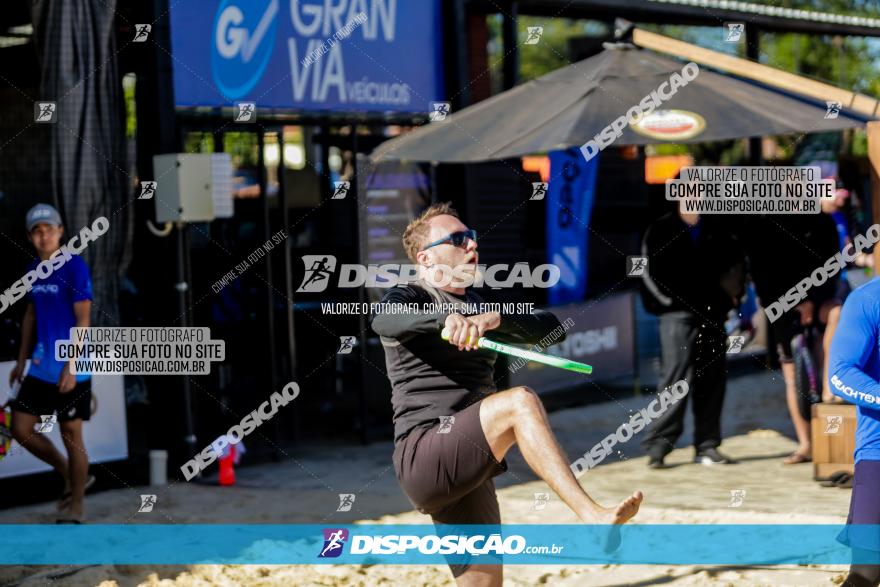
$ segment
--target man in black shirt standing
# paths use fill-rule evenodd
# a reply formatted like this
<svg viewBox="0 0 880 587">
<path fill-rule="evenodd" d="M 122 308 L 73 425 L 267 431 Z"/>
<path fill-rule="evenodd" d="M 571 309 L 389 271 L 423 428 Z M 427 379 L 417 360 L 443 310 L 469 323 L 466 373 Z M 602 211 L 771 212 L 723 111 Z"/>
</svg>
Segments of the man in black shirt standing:
<svg viewBox="0 0 880 587">
<path fill-rule="evenodd" d="M 472 315 L 446 309 L 482 303 L 482 298 L 458 280 L 437 288 L 432 284 L 445 282 L 438 273 L 453 268 L 474 277 L 478 261 L 476 232 L 468 229 L 448 203 L 431 206 L 407 227 L 402 240 L 408 255 L 423 270 L 423 278 L 414 283 L 389 290 L 382 301 L 390 307 L 435 307 L 442 311 L 396 312 L 390 310 L 377 314 L 371 325 L 381 338 L 385 351 L 388 376 L 391 382 L 395 432 L 394 467 L 402 488 L 418 511 L 431 515 L 435 524 L 500 524 L 500 514 L 492 478 L 506 470 L 505 455 L 515 442 L 529 465 L 585 523 L 623 524 L 637 513 L 643 497 L 639 491 L 612 508 L 599 507 L 580 486 L 551 430 L 541 401 L 531 388 L 517 387 L 498 392 L 493 382 L 494 352 L 475 347 L 477 339 L 490 331 L 494 340 L 515 343 L 536 343 L 561 325 L 552 314 L 540 310 L 525 315 L 490 312 Z M 450 565 L 459 585 L 502 585 L 502 566 L 496 565 Z M 450 332 L 448 343 L 439 336 L 444 326 Z"/>
<path fill-rule="evenodd" d="M 724 323 L 727 314 L 743 293 L 745 281 L 745 255 L 737 240 L 726 231 L 718 229 L 697 214 L 676 211 L 666 214 L 649 227 L 643 239 L 642 254 L 648 260 L 643 277 L 642 298 L 647 310 L 660 316 L 659 326 L 662 358 L 662 372 L 658 389 L 664 389 L 681 380 L 687 381 L 690 391 L 684 400 L 674 404 L 652 424 L 642 444 L 648 454 L 650 468 L 663 468 L 666 455 L 672 451 L 683 430 L 688 401 L 693 402 L 695 462 L 705 465 L 728 464 L 734 462 L 717 450 L 721 443 L 721 416 L 726 384 L 726 334 Z"/>
</svg>

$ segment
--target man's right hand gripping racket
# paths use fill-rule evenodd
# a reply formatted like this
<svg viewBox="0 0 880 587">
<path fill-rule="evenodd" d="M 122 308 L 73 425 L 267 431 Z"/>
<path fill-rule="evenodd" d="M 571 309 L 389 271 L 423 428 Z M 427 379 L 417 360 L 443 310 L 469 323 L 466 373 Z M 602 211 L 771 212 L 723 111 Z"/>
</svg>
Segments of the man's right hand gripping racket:
<svg viewBox="0 0 880 587">
<path fill-rule="evenodd" d="M 583 363 L 560 357 L 557 357 L 523 349 L 510 345 L 490 340 L 484 337 L 480 337 L 477 342 L 477 347 L 488 349 L 499 353 L 508 355 L 580 373 L 592 374 L 592 367 Z M 444 328 L 440 336 L 447 341 L 449 337 L 449 332 L 448 328 Z"/>
</svg>

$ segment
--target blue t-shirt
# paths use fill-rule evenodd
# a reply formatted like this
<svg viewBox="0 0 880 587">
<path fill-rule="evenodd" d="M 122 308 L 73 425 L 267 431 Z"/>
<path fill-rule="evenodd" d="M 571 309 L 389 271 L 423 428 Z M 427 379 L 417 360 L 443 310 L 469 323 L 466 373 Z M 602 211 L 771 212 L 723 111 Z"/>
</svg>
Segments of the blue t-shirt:
<svg viewBox="0 0 880 587">
<path fill-rule="evenodd" d="M 845 301 L 830 350 L 829 373 L 832 393 L 856 405 L 858 413 L 856 437 L 855 461 L 865 460 L 880 461 L 880 278 L 875 278 L 850 293 Z"/>
<path fill-rule="evenodd" d="M 58 382 L 62 369 L 66 367 L 67 361 L 55 361 L 55 341 L 60 339 L 67 340 L 70 336 L 70 328 L 76 327 L 76 319 L 73 306 L 75 302 L 92 299 L 92 285 L 89 269 L 84 260 L 79 255 L 74 255 L 46 279 L 38 278 L 26 298 L 34 305 L 36 321 L 36 339 L 28 375 L 53 384 Z M 77 375 L 76 380 L 79 382 L 88 380 L 91 375 Z M 35 269 L 40 261 L 36 260 L 28 266 L 28 271 Z"/>
</svg>

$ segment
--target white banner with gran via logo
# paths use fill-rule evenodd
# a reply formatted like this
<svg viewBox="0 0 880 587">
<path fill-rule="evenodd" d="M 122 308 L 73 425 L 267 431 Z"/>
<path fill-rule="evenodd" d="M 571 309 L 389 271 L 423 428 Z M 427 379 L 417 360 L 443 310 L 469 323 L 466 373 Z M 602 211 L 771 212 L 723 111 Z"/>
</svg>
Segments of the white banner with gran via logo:
<svg viewBox="0 0 880 587">
<path fill-rule="evenodd" d="M 93 376 L 92 383 L 93 398 L 91 419 L 84 423 L 84 437 L 90 463 L 96 463 L 128 459 L 127 430 L 123 377 L 119 375 Z M 0 479 L 34 473 L 50 471 L 51 467 L 33 456 L 13 440 L 10 454 L 0 461 Z M 0 362 L 0 404 L 5 404 L 9 400 L 10 389 L 8 384 L 9 374 L 14 366 L 14 361 Z M 64 454 L 63 442 L 57 425 L 47 435 Z"/>
</svg>

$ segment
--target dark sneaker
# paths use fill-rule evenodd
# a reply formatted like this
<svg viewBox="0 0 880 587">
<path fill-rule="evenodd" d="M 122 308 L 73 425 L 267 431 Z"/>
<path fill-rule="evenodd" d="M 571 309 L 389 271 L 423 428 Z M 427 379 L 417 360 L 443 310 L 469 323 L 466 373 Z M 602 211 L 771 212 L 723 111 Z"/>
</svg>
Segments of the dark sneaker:
<svg viewBox="0 0 880 587">
<path fill-rule="evenodd" d="M 648 463 L 649 468 L 656 469 L 660 469 L 665 468 L 664 457 L 660 456 L 656 456 L 650 455 Z"/>
<path fill-rule="evenodd" d="M 734 464 L 737 462 L 724 455 L 714 448 L 712 448 L 698 451 L 695 457 L 695 463 L 709 466 L 723 464 Z"/>
</svg>

